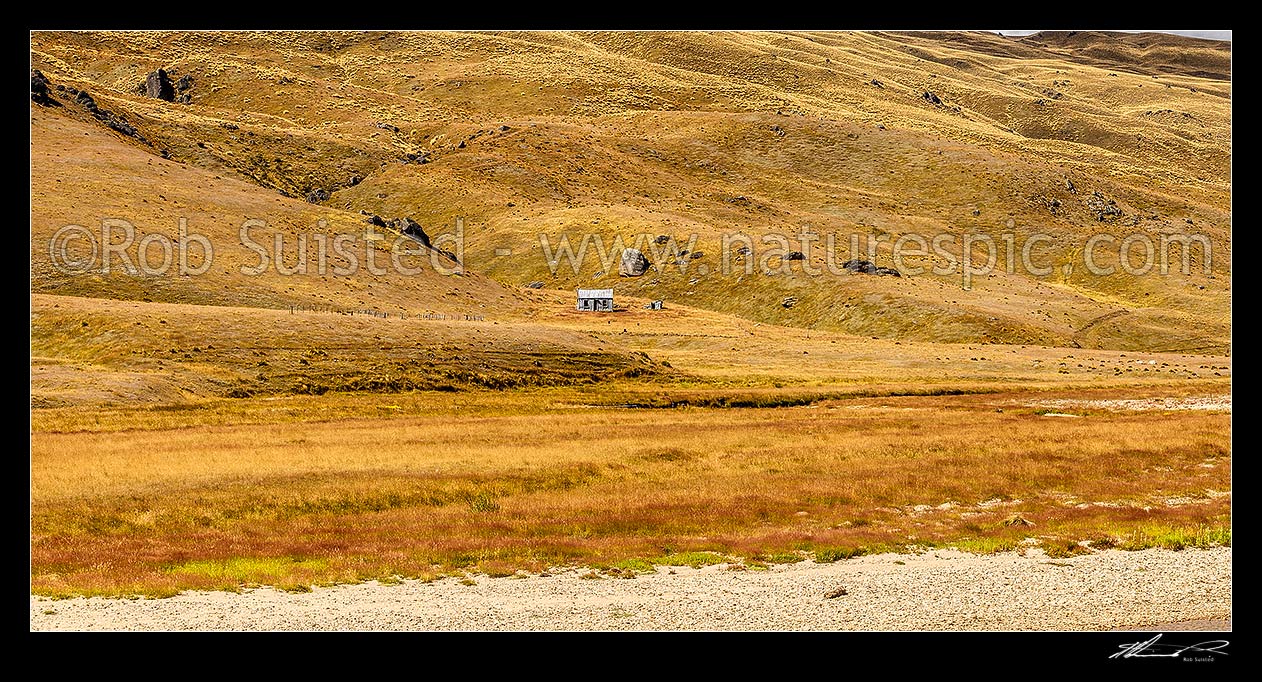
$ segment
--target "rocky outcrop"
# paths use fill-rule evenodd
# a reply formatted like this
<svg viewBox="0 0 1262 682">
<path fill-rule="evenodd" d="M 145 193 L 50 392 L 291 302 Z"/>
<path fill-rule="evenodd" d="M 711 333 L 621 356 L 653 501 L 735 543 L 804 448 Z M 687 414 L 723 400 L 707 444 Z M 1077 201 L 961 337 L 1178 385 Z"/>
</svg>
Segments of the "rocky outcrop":
<svg viewBox="0 0 1262 682">
<path fill-rule="evenodd" d="M 431 240 L 421 226 L 409 217 L 400 219 L 396 219 L 393 223 L 401 233 L 412 238 L 428 248 L 432 248 Z"/>
<path fill-rule="evenodd" d="M 623 250 L 621 257 L 619 269 L 619 275 L 625 277 L 638 277 L 643 275 L 649 269 L 649 261 L 639 249 L 629 248 Z"/>
<path fill-rule="evenodd" d="M 86 90 L 82 91 L 74 90 L 75 97 L 74 102 L 85 109 L 95 118 L 114 130 L 122 134 L 135 139 L 147 145 L 153 146 L 136 128 L 124 119 L 104 109 L 100 108 L 92 97 Z"/>
<path fill-rule="evenodd" d="M 901 277 L 901 273 L 897 269 L 886 267 L 878 267 L 871 261 L 856 259 L 845 261 L 841 267 L 848 272 L 859 274 L 873 274 L 887 276 Z"/>
<path fill-rule="evenodd" d="M 193 79 L 191 75 L 186 74 L 175 82 L 176 101 L 180 103 L 187 104 L 191 103 L 191 93 L 187 92 L 193 87 Z"/>
<path fill-rule="evenodd" d="M 441 255 L 458 264 L 460 260 L 451 252 L 434 246 L 430 237 L 424 230 L 422 226 L 409 217 L 395 219 L 390 222 L 390 226 L 398 230 L 405 235 L 429 249 Z"/>
<path fill-rule="evenodd" d="M 856 259 L 851 259 L 842 264 L 843 269 L 853 273 L 875 274 L 876 270 L 875 264 L 869 261 Z"/>
<path fill-rule="evenodd" d="M 149 97 L 171 102 L 175 100 L 175 89 L 167 73 L 164 69 L 160 69 L 151 73 L 146 77 L 145 86 L 145 94 Z"/>
<path fill-rule="evenodd" d="M 50 90 L 50 83 L 46 77 L 39 70 L 31 69 L 31 100 L 37 104 L 48 107 L 57 106 L 61 106 L 52 96 Z"/>
</svg>

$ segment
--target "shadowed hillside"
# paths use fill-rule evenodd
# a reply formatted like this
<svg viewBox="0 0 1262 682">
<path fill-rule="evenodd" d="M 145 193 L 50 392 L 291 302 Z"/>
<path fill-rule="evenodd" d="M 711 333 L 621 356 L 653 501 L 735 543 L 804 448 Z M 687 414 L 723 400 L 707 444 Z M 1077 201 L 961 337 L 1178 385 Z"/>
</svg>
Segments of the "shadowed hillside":
<svg viewBox="0 0 1262 682">
<path fill-rule="evenodd" d="M 1223 42 L 1168 34 L 1148 33 L 1139 34 L 1089 31 L 1043 31 L 1024 38 L 1022 42 L 1039 46 L 1078 62 L 1146 74 L 1173 74 L 1229 81 L 1231 77 L 1231 56 L 1230 45 Z"/>
</svg>

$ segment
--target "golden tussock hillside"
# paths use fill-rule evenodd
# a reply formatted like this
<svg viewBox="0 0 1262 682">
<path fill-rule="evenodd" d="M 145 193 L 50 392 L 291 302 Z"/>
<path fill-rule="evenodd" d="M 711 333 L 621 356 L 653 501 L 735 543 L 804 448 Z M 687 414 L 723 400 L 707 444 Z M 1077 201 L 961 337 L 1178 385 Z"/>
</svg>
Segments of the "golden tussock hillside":
<svg viewBox="0 0 1262 682">
<path fill-rule="evenodd" d="M 672 301 L 764 322 L 872 336 L 935 341 L 1017 343 L 1160 351 L 1226 352 L 1230 334 L 1230 44 L 1149 34 L 1042 33 L 1018 39 L 983 33 L 794 32 L 178 32 L 36 32 L 31 37 L 31 64 L 49 79 L 54 106 L 33 108 L 33 285 L 41 292 L 282 307 L 293 303 L 404 309 L 515 309 L 520 285 L 613 287 L 622 294 Z M 223 275 L 199 282 L 70 277 L 39 266 L 47 235 L 66 223 L 93 224 L 107 213 L 128 216 L 174 236 L 176 213 L 233 243 L 242 216 L 260 214 L 294 237 L 321 218 L 339 229 L 363 229 L 364 214 L 413 219 L 432 235 L 464 229 L 464 276 L 367 277 L 327 281 Z M 618 277 L 617 241 L 669 236 L 690 254 L 660 258 L 639 278 Z M 928 269 L 962 259 L 964 235 L 988 235 L 996 246 L 997 267 L 962 287 L 961 266 L 944 275 Z M 1146 242 L 1176 265 L 1167 274 L 1130 275 L 1118 268 L 1119 243 L 1135 234 L 1128 263 L 1142 264 Z M 904 277 L 876 276 L 828 267 L 850 259 L 852 236 L 863 251 L 874 241 L 876 266 L 902 266 Z M 892 245 L 902 238 L 943 236 L 942 252 L 893 260 Z M 178 87 L 175 102 L 148 97 L 138 87 L 160 67 Z M 547 259 L 562 238 L 589 251 L 578 269 Z M 95 104 L 135 130 L 129 137 L 86 109 L 70 89 L 89 92 Z M 723 254 L 723 237 L 746 234 L 754 245 L 748 257 Z M 1113 274 L 1093 275 L 1083 263 L 1088 238 L 1103 233 L 1090 255 Z M 808 252 L 796 262 L 760 239 L 783 234 L 788 249 Z M 1182 269 L 1184 233 L 1201 237 Z M 1018 260 L 1033 235 L 1031 250 L 1034 273 Z M 69 165 L 83 182 L 70 188 L 61 173 Z M 968 257 L 985 262 L 985 247 L 975 245 Z"/>
</svg>

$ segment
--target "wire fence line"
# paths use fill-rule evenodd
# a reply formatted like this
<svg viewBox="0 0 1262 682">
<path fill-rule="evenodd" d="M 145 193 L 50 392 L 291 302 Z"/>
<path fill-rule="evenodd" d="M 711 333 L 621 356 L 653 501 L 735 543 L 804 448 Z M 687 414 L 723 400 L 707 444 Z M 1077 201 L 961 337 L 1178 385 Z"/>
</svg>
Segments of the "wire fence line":
<svg viewBox="0 0 1262 682">
<path fill-rule="evenodd" d="M 350 309 L 328 306 L 293 304 L 287 307 L 291 315 L 300 312 L 313 312 L 388 319 L 392 318 L 403 319 L 447 320 L 464 321 L 485 321 L 485 316 L 468 314 L 450 314 L 434 312 L 409 313 L 405 311 L 394 313 L 372 309 Z"/>
</svg>

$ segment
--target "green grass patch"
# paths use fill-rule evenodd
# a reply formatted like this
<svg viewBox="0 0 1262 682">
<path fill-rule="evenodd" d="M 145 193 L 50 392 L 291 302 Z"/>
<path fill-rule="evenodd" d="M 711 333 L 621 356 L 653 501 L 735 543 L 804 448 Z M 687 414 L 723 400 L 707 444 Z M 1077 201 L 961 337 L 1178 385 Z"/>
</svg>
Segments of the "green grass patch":
<svg viewBox="0 0 1262 682">
<path fill-rule="evenodd" d="M 472 495 L 467 498 L 467 503 L 472 512 L 479 513 L 492 513 L 500 510 L 500 505 L 495 495 L 485 491 L 481 491 Z"/>
<path fill-rule="evenodd" d="M 480 562 L 475 571 L 490 577 L 508 577 L 514 575 L 518 567 L 510 562 L 498 560 Z"/>
<path fill-rule="evenodd" d="M 1119 547 L 1119 543 L 1116 538 L 1105 535 L 1095 535 L 1086 540 L 1090 548 L 1094 550 L 1105 550 Z"/>
<path fill-rule="evenodd" d="M 656 571 L 653 561 L 641 558 L 632 558 L 611 564 L 610 568 L 616 569 L 623 572 L 640 573 L 651 573 Z"/>
<path fill-rule="evenodd" d="M 814 553 L 814 560 L 818 563 L 831 563 L 841 560 L 855 557 L 870 553 L 868 548 L 860 547 L 833 547 L 816 549 Z"/>
<path fill-rule="evenodd" d="M 716 552 L 694 551 L 667 554 L 650 560 L 653 564 L 667 566 L 688 566 L 694 568 L 722 563 L 729 560 Z"/>
<path fill-rule="evenodd" d="M 1018 542 L 1010 538 L 976 537 L 978 538 L 968 538 L 951 543 L 949 545 L 960 551 L 969 553 L 986 555 L 1015 550 Z"/>
<path fill-rule="evenodd" d="M 205 577 L 217 582 L 228 582 L 238 584 L 274 584 L 292 576 L 296 572 L 307 572 L 316 573 L 328 570 L 328 563 L 320 559 L 302 559 L 294 557 L 271 558 L 267 557 L 238 557 L 220 560 L 193 560 L 168 568 L 167 573 Z"/>
<path fill-rule="evenodd" d="M 1056 538 L 1043 540 L 1041 547 L 1047 556 L 1053 558 L 1066 558 L 1083 554 L 1090 554 L 1091 550 L 1083 546 L 1074 540 L 1069 540 Z"/>
<path fill-rule="evenodd" d="M 1215 525 L 1183 526 L 1178 527 L 1157 525 L 1143 527 L 1132 532 L 1117 545 L 1122 549 L 1137 550 L 1157 547 L 1179 551 L 1188 548 L 1207 548 L 1217 546 L 1231 546 L 1231 529 L 1225 526 Z"/>
<path fill-rule="evenodd" d="M 768 564 L 791 564 L 798 563 L 804 560 L 803 556 L 796 552 L 778 552 L 759 557 Z"/>
</svg>

